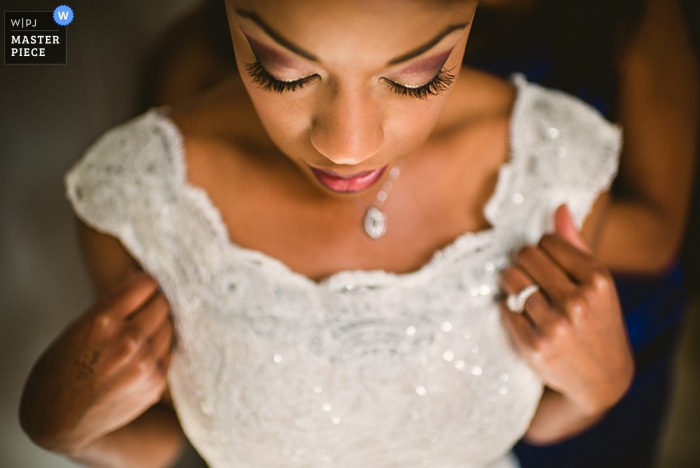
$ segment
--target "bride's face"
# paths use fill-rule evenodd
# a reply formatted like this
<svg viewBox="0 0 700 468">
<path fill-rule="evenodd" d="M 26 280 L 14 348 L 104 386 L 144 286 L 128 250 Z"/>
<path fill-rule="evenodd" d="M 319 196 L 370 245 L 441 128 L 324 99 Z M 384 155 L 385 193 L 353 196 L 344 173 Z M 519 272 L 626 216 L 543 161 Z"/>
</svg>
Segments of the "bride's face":
<svg viewBox="0 0 700 468">
<path fill-rule="evenodd" d="M 425 142 L 433 129 L 450 90 L 458 74 L 477 0 L 227 0 L 227 10 L 237 63 L 243 80 L 262 123 L 273 141 L 319 188 L 336 193 L 360 193 L 378 184 L 386 175 L 386 170 Z"/>
</svg>

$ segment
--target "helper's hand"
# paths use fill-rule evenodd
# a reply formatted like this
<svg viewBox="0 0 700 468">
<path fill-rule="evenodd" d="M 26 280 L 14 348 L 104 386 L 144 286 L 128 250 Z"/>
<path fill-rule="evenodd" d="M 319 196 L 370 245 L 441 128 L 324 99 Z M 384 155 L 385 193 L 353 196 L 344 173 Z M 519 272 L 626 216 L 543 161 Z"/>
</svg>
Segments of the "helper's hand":
<svg viewBox="0 0 700 468">
<path fill-rule="evenodd" d="M 516 264 L 505 271 L 501 282 L 507 294 L 515 294 L 532 284 L 539 285 L 540 289 L 526 300 L 523 313 L 514 313 L 503 303 L 502 314 L 507 329 L 523 357 L 548 387 L 560 393 L 576 405 L 587 416 L 601 415 L 624 395 L 632 380 L 634 364 L 614 283 L 608 270 L 595 259 L 583 238 L 573 223 L 568 209 L 563 205 L 555 213 L 556 233 L 543 236 L 538 245 L 523 248 L 517 255 Z"/>
<path fill-rule="evenodd" d="M 173 331 L 167 299 L 158 291 L 156 282 L 144 273 L 134 273 L 112 292 L 92 306 L 69 325 L 44 353 L 34 367 L 24 389 L 20 413 L 22 425 L 35 442 L 51 450 L 73 455 L 105 435 L 130 423 L 159 400 L 166 387 L 166 375 L 169 364 Z"/>
</svg>

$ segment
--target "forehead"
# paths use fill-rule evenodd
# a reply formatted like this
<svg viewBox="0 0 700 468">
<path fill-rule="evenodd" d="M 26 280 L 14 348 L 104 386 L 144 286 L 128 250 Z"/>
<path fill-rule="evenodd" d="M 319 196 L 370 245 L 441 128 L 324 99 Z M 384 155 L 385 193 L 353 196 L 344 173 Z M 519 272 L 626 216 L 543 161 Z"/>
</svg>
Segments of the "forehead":
<svg viewBox="0 0 700 468">
<path fill-rule="evenodd" d="M 270 27 L 298 45 L 319 55 L 334 54 L 345 48 L 355 50 L 362 48 L 382 49 L 388 54 L 410 49 L 433 37 L 448 25 L 470 21 L 476 7 L 477 0 L 228 0 L 230 12 L 237 10 L 253 12 L 265 21 Z"/>
</svg>

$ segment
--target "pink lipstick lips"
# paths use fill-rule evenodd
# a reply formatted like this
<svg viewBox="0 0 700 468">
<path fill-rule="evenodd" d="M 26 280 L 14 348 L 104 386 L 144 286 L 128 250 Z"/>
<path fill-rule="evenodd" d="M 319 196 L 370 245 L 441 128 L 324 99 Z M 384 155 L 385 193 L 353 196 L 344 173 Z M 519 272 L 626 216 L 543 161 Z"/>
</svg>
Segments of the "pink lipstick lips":
<svg viewBox="0 0 700 468">
<path fill-rule="evenodd" d="M 321 184 L 332 191 L 342 193 L 350 193 L 362 191 L 370 187 L 380 179 L 387 166 L 374 170 L 345 175 L 336 173 L 332 171 L 311 167 L 312 171 Z"/>
</svg>

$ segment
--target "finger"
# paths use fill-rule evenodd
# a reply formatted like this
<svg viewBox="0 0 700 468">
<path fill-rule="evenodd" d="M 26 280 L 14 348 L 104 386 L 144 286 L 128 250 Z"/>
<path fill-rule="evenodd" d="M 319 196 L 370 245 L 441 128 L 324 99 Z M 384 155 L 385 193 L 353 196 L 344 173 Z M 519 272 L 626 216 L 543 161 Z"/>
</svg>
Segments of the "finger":
<svg viewBox="0 0 700 468">
<path fill-rule="evenodd" d="M 510 337 L 515 345 L 523 355 L 527 354 L 532 348 L 536 335 L 535 330 L 525 316 L 521 314 L 514 313 L 507 308 L 502 302 L 500 306 L 502 321 Z"/>
<path fill-rule="evenodd" d="M 143 272 L 139 272 L 132 275 L 115 289 L 108 297 L 109 309 L 111 312 L 120 317 L 125 317 L 139 310 L 144 303 L 157 291 L 157 282 L 151 277 Z"/>
<path fill-rule="evenodd" d="M 154 333 L 150 340 L 152 353 L 155 359 L 162 360 L 165 354 L 170 352 L 173 339 L 173 328 L 171 322 L 168 320 Z"/>
<path fill-rule="evenodd" d="M 592 255 L 592 251 L 587 242 L 583 237 L 579 229 L 575 224 L 567 205 L 564 204 L 558 207 L 554 214 L 555 228 L 555 232 L 560 235 L 578 249 Z"/>
<path fill-rule="evenodd" d="M 168 318 L 170 310 L 169 304 L 164 295 L 160 293 L 156 293 L 143 305 L 139 311 L 129 316 L 129 320 L 130 324 L 138 329 L 144 337 L 150 337 Z"/>
<path fill-rule="evenodd" d="M 579 283 L 584 283 L 590 278 L 592 273 L 598 269 L 598 263 L 590 254 L 583 251 L 576 247 L 558 233 L 544 235 L 539 243 L 539 247 L 547 253 L 564 271 L 569 276 Z"/>
<path fill-rule="evenodd" d="M 515 260 L 517 264 L 535 283 L 539 285 L 547 296 L 554 302 L 570 293 L 576 286 L 565 271 L 561 267 L 544 249 L 537 247 L 527 247 L 520 250 L 516 256 Z"/>
<path fill-rule="evenodd" d="M 525 302 L 524 309 L 531 321 L 531 326 L 540 326 L 547 321 L 553 312 L 548 299 L 542 291 L 537 291 L 528 298 Z M 516 294 L 534 283 L 533 279 L 522 270 L 518 266 L 506 269 L 503 274 L 501 280 L 503 287 L 507 294 Z M 509 311 L 511 315 L 522 315 L 509 310 L 504 303 L 505 309 Z"/>
</svg>

